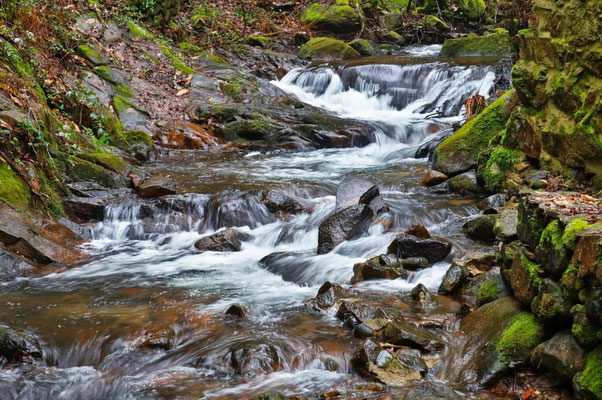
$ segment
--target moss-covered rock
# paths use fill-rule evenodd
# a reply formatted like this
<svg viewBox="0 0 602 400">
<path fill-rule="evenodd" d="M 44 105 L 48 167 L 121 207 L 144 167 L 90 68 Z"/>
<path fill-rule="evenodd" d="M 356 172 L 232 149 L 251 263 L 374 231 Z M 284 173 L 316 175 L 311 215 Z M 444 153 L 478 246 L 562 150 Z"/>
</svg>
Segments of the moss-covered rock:
<svg viewBox="0 0 602 400">
<path fill-rule="evenodd" d="M 96 48 L 93 46 L 84 44 L 79 46 L 77 50 L 80 55 L 89 61 L 96 66 L 108 64 L 109 59 Z"/>
<path fill-rule="evenodd" d="M 561 286 L 556 282 L 550 279 L 544 279 L 540 287 L 539 292 L 532 302 L 531 307 L 532 311 L 539 320 L 557 329 L 564 326 L 570 326 L 570 317 L 571 302 L 563 292 Z"/>
<path fill-rule="evenodd" d="M 154 158 L 155 150 L 154 145 L 150 136 L 146 131 L 138 130 L 129 130 L 111 139 L 111 144 L 125 151 L 139 161 L 148 161 Z"/>
<path fill-rule="evenodd" d="M 120 174 L 124 174 L 126 170 L 126 165 L 124 161 L 120 158 L 112 154 L 102 153 L 83 153 L 78 156 L 83 159 L 94 163 L 102 166 Z"/>
<path fill-rule="evenodd" d="M 476 21 L 480 19 L 485 15 L 486 7 L 484 0 L 458 0 L 457 4 L 458 4 L 460 10 L 467 20 Z"/>
<path fill-rule="evenodd" d="M 445 22 L 433 15 L 430 15 L 426 17 L 425 21 L 425 25 L 433 27 L 446 31 L 450 29 L 448 25 Z"/>
<path fill-rule="evenodd" d="M 11 168 L 11 167 L 0 158 L 0 201 L 8 204 L 18 209 L 23 209 L 27 208 L 31 201 L 31 195 L 28 187 Z"/>
<path fill-rule="evenodd" d="M 506 109 L 506 104 L 510 104 L 511 99 L 513 95 L 513 91 L 509 91 L 489 106 L 479 115 L 464 125 L 450 137 L 435 149 L 435 161 L 433 169 L 437 170 L 449 176 L 453 176 L 471 169 L 477 166 L 478 157 L 479 153 L 487 148 L 491 139 L 498 133 L 503 131 L 510 114 L 510 110 Z"/>
<path fill-rule="evenodd" d="M 544 335 L 544 330 L 542 325 L 538 323 L 533 315 L 529 313 L 520 313 L 513 318 L 510 325 L 503 331 L 502 335 L 496 345 L 497 351 L 503 360 L 514 362 L 524 361 L 528 359 L 531 351 L 540 343 Z"/>
<path fill-rule="evenodd" d="M 494 193 L 505 189 L 509 189 L 507 179 L 509 174 L 516 165 L 523 159 L 523 155 L 519 152 L 502 146 L 498 146 L 491 151 L 486 153 L 486 160 L 484 164 L 480 164 L 478 168 L 478 176 L 484 183 L 485 189 L 490 192 Z M 481 153 L 479 160 L 480 162 L 483 154 Z"/>
<path fill-rule="evenodd" d="M 417 11 L 421 11 L 427 13 L 441 13 L 450 10 L 450 0 L 424 0 L 424 6 L 417 8 Z"/>
<path fill-rule="evenodd" d="M 73 179 L 77 181 L 86 181 L 95 182 L 102 186 L 109 188 L 123 187 L 127 185 L 128 181 L 114 172 L 102 166 L 75 156 L 69 156 L 66 161 L 66 165 L 65 172 Z"/>
<path fill-rule="evenodd" d="M 502 270 L 502 275 L 504 280 L 516 299 L 526 306 L 531 307 L 533 300 L 538 293 L 542 283 L 542 272 L 541 265 L 537 264 L 529 259 L 526 254 L 525 250 L 521 248 L 515 253 L 511 268 Z"/>
<path fill-rule="evenodd" d="M 502 29 L 498 29 L 493 33 L 487 34 L 483 36 L 470 35 L 467 37 L 452 39 L 447 39 L 442 47 L 440 55 L 444 57 L 484 56 L 498 56 L 502 57 L 509 56 L 513 53 L 513 46 L 508 31 Z"/>
<path fill-rule="evenodd" d="M 577 304 L 570 310 L 573 317 L 573 323 L 571 329 L 571 333 L 582 348 L 592 348 L 598 345 L 602 342 L 602 338 L 597 335 L 598 331 L 598 327 L 591 321 L 588 318 L 585 311 L 585 307 L 581 304 Z"/>
<path fill-rule="evenodd" d="M 175 55 L 169 47 L 165 43 L 161 43 L 161 50 L 165 56 L 169 59 L 174 67 L 185 74 L 190 75 L 195 73 L 195 71 L 183 62 L 179 57 Z"/>
<path fill-rule="evenodd" d="M 132 21 L 131 20 L 128 24 L 128 25 L 130 32 L 134 37 L 145 40 L 153 40 L 155 36 L 149 31 L 144 27 Z"/>
<path fill-rule="evenodd" d="M 366 57 L 375 55 L 376 53 L 375 49 L 369 41 L 365 39 L 355 39 L 349 43 L 349 47 L 350 46 L 355 50 L 362 56 Z"/>
<path fill-rule="evenodd" d="M 499 299 L 500 295 L 499 291 L 498 286 L 495 281 L 491 280 L 492 281 L 487 281 L 482 284 L 477 293 L 477 306 L 481 306 L 483 305 Z"/>
<path fill-rule="evenodd" d="M 240 120 L 227 124 L 222 131 L 224 138 L 229 141 L 234 141 L 242 139 L 254 141 L 268 139 L 266 138 L 279 128 L 273 123 L 267 120 Z"/>
<path fill-rule="evenodd" d="M 317 2 L 310 5 L 303 13 L 301 17 L 301 22 L 305 24 L 310 24 L 319 30 L 323 30 L 343 34 L 356 32 L 361 28 L 362 20 L 356 9 L 349 5 L 349 0 L 337 0 L 336 4 L 330 5 Z"/>
<path fill-rule="evenodd" d="M 599 346 L 586 356 L 585 367 L 579 379 L 579 384 L 581 393 L 587 395 L 589 398 L 602 399 L 602 346 Z"/>
<path fill-rule="evenodd" d="M 331 60 L 350 59 L 361 58 L 360 54 L 350 46 L 342 41 L 334 39 L 322 37 L 315 38 L 304 44 L 299 51 L 299 56 L 304 59 L 315 60 L 321 60 L 326 61 Z"/>
<path fill-rule="evenodd" d="M 245 38 L 245 42 L 250 45 L 252 46 L 256 46 L 265 48 L 266 47 L 271 43 L 272 39 L 270 37 L 262 36 L 250 35 Z"/>
</svg>

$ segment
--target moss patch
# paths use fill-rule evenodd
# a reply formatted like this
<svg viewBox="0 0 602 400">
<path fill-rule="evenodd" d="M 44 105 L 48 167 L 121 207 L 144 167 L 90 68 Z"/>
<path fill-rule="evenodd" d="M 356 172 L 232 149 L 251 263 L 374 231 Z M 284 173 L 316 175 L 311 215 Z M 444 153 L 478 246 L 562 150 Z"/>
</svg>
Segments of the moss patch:
<svg viewBox="0 0 602 400">
<path fill-rule="evenodd" d="M 154 39 L 154 35 L 148 31 L 148 30 L 132 21 L 131 20 L 128 24 L 129 29 L 131 34 L 135 37 L 145 40 L 152 40 Z"/>
<path fill-rule="evenodd" d="M 562 249 L 563 243 L 562 239 L 563 235 L 563 230 L 561 222 L 557 220 L 553 220 L 555 221 L 550 222 L 547 226 L 543 231 L 541 236 L 539 245 L 543 247 L 548 243 L 551 243 L 556 250 Z"/>
<path fill-rule="evenodd" d="M 80 157 L 81 158 L 94 163 L 100 165 L 117 173 L 124 174 L 126 170 L 126 165 L 124 161 L 120 158 L 116 156 L 111 154 L 101 153 L 93 153 L 91 154 L 81 154 Z"/>
<path fill-rule="evenodd" d="M 302 46 L 299 52 L 299 56 L 304 59 L 317 60 L 326 60 L 349 59 L 360 58 L 360 54 L 349 45 L 339 40 L 323 37 L 315 38 L 309 41 Z"/>
<path fill-rule="evenodd" d="M 508 31 L 504 30 L 497 30 L 496 32 L 483 36 L 470 36 L 462 38 L 452 39 L 448 39 L 445 41 L 440 54 L 444 57 L 484 56 L 498 56 L 500 57 L 512 55 L 513 48 Z"/>
<path fill-rule="evenodd" d="M 477 293 L 477 306 L 481 306 L 496 300 L 499 298 L 499 291 L 497 286 L 494 281 L 485 281 L 480 287 Z"/>
<path fill-rule="evenodd" d="M 503 359 L 510 362 L 515 361 L 515 362 L 522 361 L 527 359 L 531 350 L 539 344 L 543 336 L 543 328 L 535 319 L 533 315 L 529 313 L 522 313 L 514 317 L 510 325 L 505 329 L 496 345 L 497 351 Z"/>
<path fill-rule="evenodd" d="M 239 101 L 243 99 L 243 98 L 240 85 L 239 85 L 235 83 L 226 83 L 221 86 L 221 89 L 224 94 L 235 100 Z"/>
<path fill-rule="evenodd" d="M 187 75 L 191 75 L 195 73 L 193 69 L 188 66 L 181 60 L 168 48 L 166 44 L 162 43 L 161 46 L 161 50 L 165 56 L 169 59 L 174 67 Z"/>
<path fill-rule="evenodd" d="M 599 346 L 587 355 L 583 372 L 579 381 L 582 390 L 594 396 L 599 399 L 602 399 L 602 346 Z"/>
<path fill-rule="evenodd" d="M 0 201 L 5 202 L 14 207 L 20 209 L 25 209 L 31 203 L 31 195 L 27 186 L 10 167 L 9 165 L 1 161 L 0 162 Z"/>
<path fill-rule="evenodd" d="M 108 61 L 107 57 L 105 56 L 93 46 L 84 44 L 79 46 L 78 49 L 79 54 L 97 66 L 106 64 Z"/>
<path fill-rule="evenodd" d="M 521 157 L 517 151 L 508 149 L 504 147 L 500 146 L 494 149 L 486 163 L 482 172 L 482 176 L 485 183 L 485 187 L 488 191 L 493 192 L 501 190 L 506 182 L 508 174 L 515 165 L 520 161 Z"/>
</svg>

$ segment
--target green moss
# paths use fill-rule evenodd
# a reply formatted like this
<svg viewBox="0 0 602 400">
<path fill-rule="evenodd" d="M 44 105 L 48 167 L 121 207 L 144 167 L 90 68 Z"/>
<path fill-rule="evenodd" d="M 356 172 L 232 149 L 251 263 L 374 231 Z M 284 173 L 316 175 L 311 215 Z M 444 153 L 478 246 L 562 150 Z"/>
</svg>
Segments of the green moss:
<svg viewBox="0 0 602 400">
<path fill-rule="evenodd" d="M 484 56 L 508 56 L 512 54 L 513 48 L 508 31 L 502 30 L 483 36 L 470 36 L 462 38 L 448 39 L 445 41 L 440 53 L 444 57 Z"/>
<path fill-rule="evenodd" d="M 526 29 L 522 29 L 517 32 L 517 35 L 525 37 L 529 31 L 529 30 L 527 27 Z"/>
<path fill-rule="evenodd" d="M 151 53 L 147 51 L 144 51 L 143 54 L 152 61 L 155 65 L 159 65 L 160 63 L 158 57 Z"/>
<path fill-rule="evenodd" d="M 98 66 L 94 68 L 94 72 L 101 78 L 106 81 L 114 85 L 120 85 L 121 83 L 116 80 L 112 75 L 109 68 L 105 66 Z"/>
<path fill-rule="evenodd" d="M 561 222 L 557 220 L 553 220 L 555 221 L 550 222 L 547 226 L 543 231 L 540 240 L 539 245 L 543 247 L 547 245 L 546 241 L 552 244 L 556 250 L 561 250 L 563 245 L 563 228 Z"/>
<path fill-rule="evenodd" d="M 127 147 L 132 145 L 141 144 L 148 146 L 153 146 L 152 140 L 150 136 L 147 132 L 140 130 L 131 130 L 125 132 L 121 135 L 111 140 L 111 144 L 112 144 L 120 148 Z"/>
<path fill-rule="evenodd" d="M 433 15 L 429 15 L 425 20 L 425 24 L 429 26 L 436 27 L 442 29 L 449 29 L 449 27 L 445 22 L 438 18 Z"/>
<path fill-rule="evenodd" d="M 458 0 L 457 3 L 460 10 L 467 19 L 474 21 L 478 20 L 483 17 L 485 13 L 486 7 L 484 0 Z"/>
<path fill-rule="evenodd" d="M 102 65 L 107 63 L 108 59 L 99 51 L 94 47 L 90 45 L 84 45 L 86 44 L 78 46 L 78 52 L 85 58 L 91 62 L 95 65 Z"/>
<path fill-rule="evenodd" d="M 485 165 L 482 175 L 485 182 L 486 189 L 492 192 L 502 189 L 504 184 L 506 181 L 508 173 L 520 160 L 520 155 L 517 151 L 508 149 L 502 146 L 501 146 L 494 149 Z"/>
<path fill-rule="evenodd" d="M 0 159 L 0 201 L 5 202 L 14 207 L 20 209 L 25 209 L 31 203 L 31 195 L 27 186 L 10 167 L 9 165 L 5 163 Z"/>
<path fill-rule="evenodd" d="M 260 36 L 250 35 L 245 38 L 245 41 L 249 44 L 253 46 L 266 47 L 270 44 L 272 39 L 270 37 Z"/>
<path fill-rule="evenodd" d="M 240 85 L 230 82 L 232 83 L 223 84 L 221 87 L 222 92 L 234 100 L 238 101 L 243 99 Z"/>
<path fill-rule="evenodd" d="M 101 153 L 93 153 L 91 154 L 81 154 L 80 157 L 81 158 L 94 163 L 102 166 L 117 173 L 124 174 L 126 170 L 126 165 L 124 161 L 120 158 L 116 156 L 111 154 Z"/>
<path fill-rule="evenodd" d="M 588 354 L 585 361 L 585 367 L 579 381 L 582 390 L 594 396 L 599 399 L 602 399 L 602 346 L 599 346 Z"/>
<path fill-rule="evenodd" d="M 65 212 L 63 206 L 63 202 L 62 198 L 57 192 L 55 185 L 51 184 L 45 174 L 37 171 L 37 176 L 39 181 L 41 185 L 41 192 L 45 195 L 42 199 L 46 207 L 50 213 L 53 217 L 58 218 L 64 216 Z"/>
<path fill-rule="evenodd" d="M 46 95 L 36 78 L 38 76 L 31 64 L 23 59 L 16 48 L 7 41 L 0 39 L 0 43 L 2 44 L 2 48 L 0 48 L 0 56 L 3 60 L 2 61 L 8 64 L 15 73 L 30 85 L 39 101 L 43 104 L 46 104 Z"/>
<path fill-rule="evenodd" d="M 315 38 L 309 41 L 302 46 L 299 52 L 299 56 L 304 59 L 321 60 L 351 59 L 360 57 L 360 54 L 350 46 L 342 41 L 324 37 L 318 37 L 320 38 Z"/>
<path fill-rule="evenodd" d="M 521 265 L 528 274 L 530 279 L 531 285 L 538 291 L 542 283 L 542 279 L 539 273 L 540 268 L 541 270 L 541 265 L 533 262 L 523 255 L 521 255 Z"/>
<path fill-rule="evenodd" d="M 128 26 L 132 35 L 140 39 L 147 40 L 152 40 L 154 39 L 154 35 L 148 31 L 148 30 L 132 21 L 128 22 Z"/>
<path fill-rule="evenodd" d="M 503 109 L 506 101 L 513 92 L 512 90 L 505 93 L 502 97 L 486 108 L 475 118 L 465 124 L 451 136 L 442 143 L 436 150 L 436 156 L 435 169 L 446 173 L 455 171 L 448 171 L 449 166 L 454 165 L 457 160 L 464 161 L 466 160 L 476 166 L 478 156 L 480 152 L 488 147 L 490 141 L 496 134 L 504 129 L 506 122 L 506 118 Z"/>
<path fill-rule="evenodd" d="M 521 313 L 513 318 L 511 323 L 504 331 L 500 339 L 496 344 L 496 348 L 501 357 L 507 361 L 522 361 L 527 359 L 531 350 L 539 344 L 543 336 L 543 328 L 535 319 L 533 315 L 529 313 Z"/>
<path fill-rule="evenodd" d="M 172 64 L 175 68 L 188 75 L 191 75 L 195 73 L 195 71 L 183 62 L 169 49 L 165 43 L 161 43 L 161 50 L 166 57 L 169 58 Z"/>
<path fill-rule="evenodd" d="M 115 93 L 124 98 L 131 98 L 133 97 L 133 93 L 132 89 L 128 86 L 124 84 L 121 84 L 115 87 Z"/>
<path fill-rule="evenodd" d="M 499 298 L 499 291 L 497 285 L 494 281 L 487 281 L 482 284 L 477 293 L 477 306 L 481 306 L 496 300 Z"/>
<path fill-rule="evenodd" d="M 349 5 L 348 1 L 342 0 L 333 5 L 329 5 L 316 2 L 305 10 L 300 19 L 303 24 L 312 24 L 321 29 L 330 30 L 337 33 L 349 33 L 349 31 L 361 27 L 361 17 L 357 14 L 355 9 Z"/>
<path fill-rule="evenodd" d="M 424 6 L 420 10 L 426 13 L 440 13 L 446 11 L 450 9 L 450 0 L 424 0 Z"/>
<path fill-rule="evenodd" d="M 108 188 L 113 183 L 108 170 L 101 166 L 78 157 L 73 156 L 69 156 L 67 160 L 67 166 L 66 171 L 72 178 L 83 181 L 94 181 Z"/>
<path fill-rule="evenodd" d="M 574 315 L 573 322 L 571 329 L 572 334 L 580 345 L 584 347 L 592 347 L 599 343 L 602 339 L 597 336 L 597 327 L 587 319 L 583 305 L 577 304 L 571 309 L 571 313 Z"/>
<path fill-rule="evenodd" d="M 562 242 L 565 247 L 569 249 L 574 249 L 577 243 L 578 239 L 578 234 L 586 229 L 597 228 L 602 228 L 602 224 L 598 222 L 594 224 L 589 224 L 585 218 L 576 218 L 569 222 L 564 229 L 564 233 L 562 237 Z"/>
<path fill-rule="evenodd" d="M 228 124 L 223 130 L 223 135 L 226 140 L 233 141 L 240 139 L 249 140 L 260 140 L 264 139 L 274 131 L 274 126 L 269 120 L 240 120 Z"/>
</svg>

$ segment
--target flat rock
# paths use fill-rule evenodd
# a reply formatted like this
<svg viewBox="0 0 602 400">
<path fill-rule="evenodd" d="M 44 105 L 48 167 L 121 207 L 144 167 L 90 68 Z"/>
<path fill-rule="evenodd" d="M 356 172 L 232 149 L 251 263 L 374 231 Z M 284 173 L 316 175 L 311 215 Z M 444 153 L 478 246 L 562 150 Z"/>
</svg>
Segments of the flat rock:
<svg viewBox="0 0 602 400">
<path fill-rule="evenodd" d="M 437 185 L 444 182 L 449 179 L 447 175 L 438 171 L 432 170 L 430 170 L 423 179 L 419 181 L 419 185 L 422 185 L 428 187 Z"/>
<path fill-rule="evenodd" d="M 396 255 L 400 258 L 417 257 L 424 257 L 432 264 L 444 260 L 451 251 L 451 244 L 433 238 L 423 239 L 407 235 L 408 234 L 399 234 L 396 238 L 389 246 L 387 252 Z"/>
<path fill-rule="evenodd" d="M 141 184 L 138 188 L 138 193 L 141 197 L 146 198 L 154 198 L 168 195 L 172 195 L 177 193 L 177 187 L 175 182 L 172 178 L 165 176 L 156 176 L 147 180 Z"/>
<path fill-rule="evenodd" d="M 241 250 L 241 241 L 250 238 L 245 234 L 232 228 L 228 228 L 224 230 L 202 238 L 195 243 L 195 246 L 198 250 L 203 251 L 232 252 Z"/>
<path fill-rule="evenodd" d="M 351 174 L 349 174 L 341 181 L 337 187 L 336 198 L 336 212 L 338 212 L 349 207 L 360 203 L 360 199 L 363 199 L 362 203 L 369 204 L 379 193 L 377 186 L 371 182 L 367 180 Z"/>
</svg>

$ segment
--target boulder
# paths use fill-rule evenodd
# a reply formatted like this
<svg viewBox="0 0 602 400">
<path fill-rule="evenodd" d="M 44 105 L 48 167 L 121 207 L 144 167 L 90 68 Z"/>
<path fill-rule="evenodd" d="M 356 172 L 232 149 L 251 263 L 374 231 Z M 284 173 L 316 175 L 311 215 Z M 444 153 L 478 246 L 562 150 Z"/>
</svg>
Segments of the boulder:
<svg viewBox="0 0 602 400">
<path fill-rule="evenodd" d="M 226 315 L 228 315 L 240 318 L 246 318 L 248 313 L 248 312 L 247 308 L 239 304 L 231 304 L 225 312 Z"/>
<path fill-rule="evenodd" d="M 408 391 L 402 400 L 423 400 L 427 399 L 432 400 L 460 400 L 465 398 L 462 396 L 449 387 L 441 383 L 435 382 L 424 382 Z"/>
<path fill-rule="evenodd" d="M 361 29 L 362 21 L 361 17 L 354 8 L 349 5 L 347 1 L 339 1 L 334 5 L 324 4 L 320 2 L 316 2 L 310 5 L 302 14 L 301 19 L 301 23 L 311 25 L 317 29 L 340 34 L 344 34 L 355 33 Z"/>
<path fill-rule="evenodd" d="M 460 353 L 466 355 L 461 365 L 455 365 L 451 366 L 458 375 L 458 381 L 465 384 L 478 384 L 486 387 L 491 385 L 511 371 L 514 366 L 529 359 L 532 350 L 542 341 L 544 330 L 541 324 L 537 322 L 533 315 L 523 311 L 520 304 L 510 296 L 484 305 L 461 320 L 460 329 L 467 339 Z"/>
<path fill-rule="evenodd" d="M 404 270 L 415 271 L 421 269 L 427 268 L 429 265 L 429 260 L 424 257 L 411 257 L 405 258 L 399 261 Z"/>
<path fill-rule="evenodd" d="M 515 299 L 527 307 L 531 307 L 532 302 L 538 292 L 542 282 L 541 273 L 541 265 L 532 262 L 523 246 L 515 251 L 514 257 L 510 269 L 502 269 L 502 276 L 506 284 L 510 289 Z"/>
<path fill-rule="evenodd" d="M 209 132 L 200 126 L 192 123 L 170 122 L 158 130 L 152 137 L 153 142 L 162 147 L 174 149 L 188 149 L 205 150 L 215 148 L 219 145 L 220 141 Z"/>
<path fill-rule="evenodd" d="M 429 170 L 429 172 L 419 181 L 419 185 L 422 185 L 428 187 L 434 186 L 444 182 L 449 179 L 447 175 L 438 171 L 434 170 Z"/>
<path fill-rule="evenodd" d="M 78 197 L 70 197 L 65 204 L 65 210 L 70 217 L 82 222 L 97 221 L 102 221 L 104 218 L 104 212 L 106 205 L 106 200 L 102 198 Z"/>
<path fill-rule="evenodd" d="M 40 346 L 36 339 L 26 333 L 17 331 L 4 327 L 0 327 L 0 365 L 6 363 L 21 362 L 32 363 L 41 360 L 43 356 Z"/>
<path fill-rule="evenodd" d="M 483 193 L 483 188 L 478 184 L 476 176 L 474 171 L 468 171 L 461 174 L 455 176 L 451 178 L 447 181 L 447 186 L 450 192 L 461 195 L 466 197 L 475 196 L 479 195 Z"/>
<path fill-rule="evenodd" d="M 502 208 L 506 203 L 506 195 L 498 193 L 488 197 L 477 204 L 477 207 L 485 214 L 497 214 Z"/>
<path fill-rule="evenodd" d="M 457 292 L 464 283 L 470 274 L 467 268 L 460 262 L 454 261 L 446 273 L 438 290 L 438 293 L 443 294 L 453 294 Z"/>
<path fill-rule="evenodd" d="M 345 241 L 358 236 L 362 233 L 371 220 L 373 213 L 369 206 L 365 204 L 357 204 L 338 212 L 324 220 L 319 226 L 318 241 L 318 254 L 325 254 L 331 251 L 338 245 Z"/>
<path fill-rule="evenodd" d="M 384 384 L 391 386 L 404 386 L 408 383 L 414 381 L 421 380 L 422 376 L 420 367 L 417 367 L 418 362 L 411 363 L 409 360 L 405 363 L 412 366 L 407 366 L 399 362 L 390 352 L 385 350 L 368 338 L 356 352 L 352 358 L 352 365 L 358 370 L 360 374 L 369 379 L 375 380 Z"/>
<path fill-rule="evenodd" d="M 507 210 L 502 210 L 499 215 L 494 225 L 494 234 L 504 242 L 512 242 L 518 238 L 518 210 L 509 209 Z"/>
<path fill-rule="evenodd" d="M 398 352 L 396 357 L 397 361 L 403 366 L 412 370 L 417 371 L 424 377 L 428 372 L 428 367 L 422 357 L 420 351 L 412 349 L 403 349 Z"/>
<path fill-rule="evenodd" d="M 355 39 L 348 44 L 362 56 L 365 57 L 372 56 L 376 54 L 376 51 L 372 45 L 368 40 L 359 38 L 361 39 Z"/>
<path fill-rule="evenodd" d="M 392 344 L 414 348 L 426 353 L 437 351 L 442 349 L 444 345 L 440 340 L 439 336 L 426 330 L 417 327 L 411 323 L 401 322 L 395 323 L 391 322 L 385 326 L 382 332 L 383 340 Z"/>
<path fill-rule="evenodd" d="M 542 280 L 537 294 L 531 304 L 531 309 L 538 319 L 555 328 L 566 326 L 570 326 L 571 319 L 570 311 L 572 303 L 559 284 L 553 280 L 547 278 Z"/>
<path fill-rule="evenodd" d="M 172 195 L 177 193 L 177 187 L 175 181 L 171 177 L 165 176 L 156 176 L 148 179 L 141 184 L 139 186 L 137 190 L 139 195 L 144 198 L 155 198 L 168 195 Z"/>
<path fill-rule="evenodd" d="M 224 230 L 202 238 L 197 241 L 194 246 L 201 251 L 231 252 L 242 250 L 241 249 L 241 241 L 248 240 L 249 236 L 246 234 L 232 228 L 228 228 Z"/>
<path fill-rule="evenodd" d="M 108 63 L 110 60 L 95 47 L 91 45 L 84 44 L 77 47 L 77 52 L 84 58 L 91 62 L 94 66 L 104 65 Z"/>
<path fill-rule="evenodd" d="M 350 318 L 356 322 L 352 325 L 354 326 L 358 323 L 367 323 L 372 320 L 378 318 L 386 319 L 387 315 L 381 309 L 374 306 L 367 305 L 360 302 L 346 301 L 342 301 L 335 316 L 339 319 L 344 321 Z"/>
<path fill-rule="evenodd" d="M 366 325 L 362 323 L 360 323 L 354 327 L 353 332 L 354 337 L 363 339 L 365 338 L 374 337 L 375 333 L 373 329 Z"/>
<path fill-rule="evenodd" d="M 308 209 L 298 201 L 278 191 L 271 190 L 269 191 L 260 193 L 260 198 L 269 211 L 275 214 L 281 213 L 285 215 L 307 213 Z"/>
<path fill-rule="evenodd" d="M 300 48 L 299 53 L 300 58 L 314 61 L 318 60 L 320 61 L 343 60 L 361 58 L 360 54 L 345 42 L 330 38 L 320 37 L 312 39 L 306 43 Z"/>
<path fill-rule="evenodd" d="M 450 243 L 431 238 L 423 239 L 407 235 L 408 234 L 400 234 L 395 239 L 388 247 L 387 253 L 395 254 L 398 258 L 419 257 L 424 257 L 431 263 L 435 263 L 443 260 L 448 256 L 451 251 L 451 245 Z"/>
<path fill-rule="evenodd" d="M 485 15 L 486 7 L 484 0 L 458 0 L 457 4 L 464 17 L 470 21 L 477 21 L 481 19 Z"/>
<path fill-rule="evenodd" d="M 496 237 L 493 231 L 494 226 L 497 219 L 497 215 L 484 215 L 472 219 L 466 222 L 462 227 L 464 233 L 469 237 L 473 239 L 487 242 L 491 242 L 495 241 Z"/>
<path fill-rule="evenodd" d="M 387 257 L 377 256 L 364 262 L 355 264 L 353 268 L 354 275 L 351 281 L 352 284 L 367 280 L 380 279 L 396 279 L 401 277 L 406 278 L 409 276 L 409 272 L 405 271 L 397 259 L 393 260 L 388 260 Z"/>
<path fill-rule="evenodd" d="M 427 239 L 432 238 L 432 237 L 427 229 L 423 225 L 415 224 L 405 231 L 406 234 L 414 236 L 420 238 Z"/>
<path fill-rule="evenodd" d="M 587 399 L 602 399 L 602 385 L 600 384 L 602 381 L 602 346 L 599 346 L 589 353 L 587 355 L 585 359 L 585 366 L 582 373 L 576 375 L 573 381 L 573 385 L 577 390 L 574 391 L 582 398 Z"/>
<path fill-rule="evenodd" d="M 8 281 L 14 277 L 26 275 L 35 269 L 33 265 L 27 262 L 16 255 L 0 246 L 0 281 Z"/>
<path fill-rule="evenodd" d="M 315 298 L 310 301 L 311 304 L 316 306 L 320 309 L 326 309 L 331 307 L 335 305 L 338 300 L 348 294 L 348 291 L 338 284 L 327 281 L 320 288 Z"/>
<path fill-rule="evenodd" d="M 439 305 L 436 295 L 427 288 L 422 284 L 418 284 L 417 286 L 413 288 L 410 295 L 412 299 L 416 302 L 416 306 L 426 311 L 429 311 L 435 308 Z"/>
<path fill-rule="evenodd" d="M 232 347 L 230 352 L 231 360 L 231 364 L 236 374 L 248 377 L 260 374 L 273 372 L 281 369 L 281 364 L 277 349 L 272 344 L 259 340 L 255 340 L 238 344 Z"/>
<path fill-rule="evenodd" d="M 584 366 L 584 353 L 573 337 L 570 332 L 560 332 L 555 335 L 549 340 L 538 345 L 534 350 L 530 360 L 533 367 L 537 369 L 547 370 L 564 383 L 570 383 L 577 372 L 582 371 Z"/>
<path fill-rule="evenodd" d="M 487 34 L 483 36 L 470 35 L 466 37 L 453 39 L 446 39 L 440 53 L 441 57 L 488 56 L 498 56 L 503 57 L 512 55 L 513 48 L 509 33 L 503 29 L 498 29 L 493 33 Z"/>
<path fill-rule="evenodd" d="M 364 204 L 368 204 L 380 194 L 377 186 L 371 182 L 367 180 L 351 174 L 349 174 L 341 181 L 337 187 L 336 196 L 336 212 L 338 212 L 349 207 L 360 203 Z"/>
</svg>

